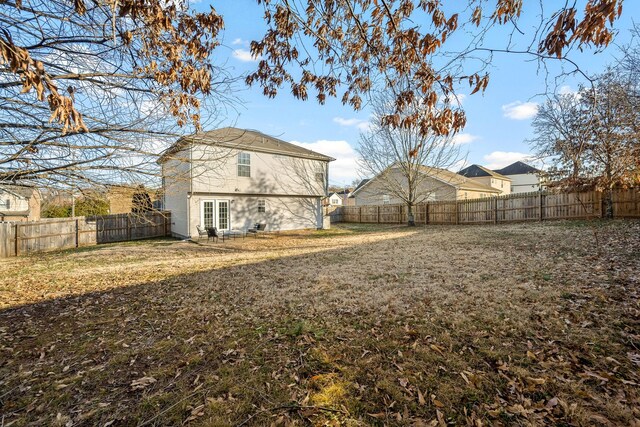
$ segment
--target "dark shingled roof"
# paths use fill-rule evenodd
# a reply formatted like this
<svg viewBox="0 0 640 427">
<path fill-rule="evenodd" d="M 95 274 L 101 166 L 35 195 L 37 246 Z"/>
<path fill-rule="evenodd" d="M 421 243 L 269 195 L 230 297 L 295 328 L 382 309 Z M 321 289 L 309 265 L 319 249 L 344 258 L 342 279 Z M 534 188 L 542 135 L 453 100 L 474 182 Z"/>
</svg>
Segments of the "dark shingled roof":
<svg viewBox="0 0 640 427">
<path fill-rule="evenodd" d="M 459 171 L 458 174 L 469 178 L 492 176 L 498 178 L 504 179 L 508 179 L 508 178 L 495 171 L 493 171 L 477 164 L 472 165 L 467 167 Z"/>
<path fill-rule="evenodd" d="M 504 175 L 508 175 L 529 174 L 535 174 L 541 172 L 540 170 L 527 164 L 520 161 L 518 161 L 501 169 L 499 169 L 494 171 Z"/>
<path fill-rule="evenodd" d="M 193 135 L 186 136 L 181 138 L 161 156 L 158 162 L 162 162 L 172 155 L 192 144 L 210 144 L 228 148 L 277 154 L 286 155 L 324 161 L 331 161 L 335 160 L 334 158 L 318 153 L 262 133 L 254 130 L 227 127 L 219 129 L 197 133 Z"/>
<path fill-rule="evenodd" d="M 353 192 L 354 193 L 372 179 L 367 178 L 360 181 L 360 182 L 356 187 Z"/>
</svg>

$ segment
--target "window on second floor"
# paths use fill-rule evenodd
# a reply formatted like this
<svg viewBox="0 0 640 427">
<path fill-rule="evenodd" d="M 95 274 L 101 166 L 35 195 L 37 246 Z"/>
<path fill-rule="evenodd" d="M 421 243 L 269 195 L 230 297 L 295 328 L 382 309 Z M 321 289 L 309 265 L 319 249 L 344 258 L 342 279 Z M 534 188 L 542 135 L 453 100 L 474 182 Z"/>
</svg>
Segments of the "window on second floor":
<svg viewBox="0 0 640 427">
<path fill-rule="evenodd" d="M 10 199 L 5 199 L 7 200 L 0 200 L 0 208 L 7 209 L 7 210 L 10 209 L 11 206 Z"/>
<path fill-rule="evenodd" d="M 251 158 L 249 153 L 242 152 L 238 153 L 237 164 L 237 175 L 240 177 L 250 177 L 251 175 L 250 171 L 251 167 Z"/>
<path fill-rule="evenodd" d="M 390 196 L 385 194 L 385 195 L 382 196 L 382 200 L 383 204 L 390 204 Z"/>
<path fill-rule="evenodd" d="M 258 213 L 265 213 L 266 211 L 266 203 L 264 199 L 260 199 L 259 201 L 258 199 Z"/>
<path fill-rule="evenodd" d="M 339 204 L 339 199 L 337 198 L 332 198 L 331 200 L 331 204 L 335 205 Z"/>
</svg>

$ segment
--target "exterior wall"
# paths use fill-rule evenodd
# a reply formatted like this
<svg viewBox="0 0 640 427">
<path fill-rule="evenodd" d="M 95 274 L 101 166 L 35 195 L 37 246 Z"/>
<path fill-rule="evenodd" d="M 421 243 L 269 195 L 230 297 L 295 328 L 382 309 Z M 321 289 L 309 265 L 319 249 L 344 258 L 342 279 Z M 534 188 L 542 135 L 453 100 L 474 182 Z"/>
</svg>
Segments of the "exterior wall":
<svg viewBox="0 0 640 427">
<path fill-rule="evenodd" d="M 512 191 L 511 186 L 512 183 L 508 180 L 502 179 L 496 177 L 490 176 L 485 176 L 481 177 L 477 177 L 467 178 L 482 184 L 496 189 L 500 191 L 499 195 L 504 195 L 511 194 Z"/>
<path fill-rule="evenodd" d="M 354 194 L 355 206 L 372 205 L 378 205 L 383 204 L 383 195 L 389 195 L 389 204 L 399 204 L 404 202 L 401 199 L 395 196 L 387 189 L 387 184 L 380 179 L 376 178 L 370 181 Z M 429 177 L 427 177 L 421 181 L 420 185 L 418 202 L 428 201 L 451 200 L 456 197 L 456 189 L 451 185 Z M 402 181 L 406 182 L 397 171 L 393 179 L 394 185 L 402 185 Z"/>
<path fill-rule="evenodd" d="M 13 211 L 17 212 L 21 212 L 29 210 L 29 199 L 25 197 L 20 197 L 11 193 L 3 191 L 0 191 L 0 203 L 1 201 L 0 208 L 3 212 L 9 213 Z M 9 203 L 9 209 L 6 208 L 6 204 L 7 200 Z"/>
<path fill-rule="evenodd" d="M 23 196 L 12 194 L 15 192 L 9 192 L 0 190 L 0 221 L 33 221 L 40 220 L 41 216 L 41 196 L 39 191 L 35 189 L 28 189 L 32 193 L 28 196 Z M 7 210 L 6 206 L 7 200 L 9 204 L 9 208 Z"/>
<path fill-rule="evenodd" d="M 328 197 L 329 205 L 334 206 L 342 206 L 343 204 L 342 196 L 341 198 L 337 193 L 333 193 Z"/>
<path fill-rule="evenodd" d="M 516 175 L 508 175 L 512 180 L 512 193 L 520 193 L 531 192 L 540 190 L 540 181 L 537 175 L 533 174 L 520 174 Z"/>
<path fill-rule="evenodd" d="M 496 192 L 491 192 L 478 190 L 458 189 L 457 192 L 457 200 L 464 200 L 482 198 L 490 197 L 500 195 Z"/>
<path fill-rule="evenodd" d="M 192 148 L 193 175 L 192 192 L 209 192 L 235 194 L 278 195 L 299 195 L 321 197 L 325 196 L 327 180 L 328 162 L 266 153 L 200 145 Z M 250 154 L 250 177 L 238 176 L 238 155 L 241 151 Z M 319 173 L 323 175 L 319 177 L 315 175 Z"/>
<path fill-rule="evenodd" d="M 128 187 L 117 187 L 109 189 L 107 196 L 109 203 L 109 213 L 112 214 L 128 213 L 131 212 L 133 196 L 135 189 Z"/>
<path fill-rule="evenodd" d="M 163 184 L 163 201 L 164 209 L 171 211 L 171 230 L 173 235 L 177 237 L 185 237 L 189 236 L 188 220 L 189 215 L 188 202 L 188 197 L 191 186 L 190 183 L 188 163 L 175 160 L 169 160 L 162 164 Z M 188 156 L 188 150 L 185 150 L 181 155 Z"/>
<path fill-rule="evenodd" d="M 29 208 L 29 212 L 28 221 L 36 221 L 41 219 L 41 210 L 42 198 L 40 192 L 34 188 L 32 195 L 29 199 L 28 204 Z"/>
<path fill-rule="evenodd" d="M 196 193 L 189 200 L 189 208 L 191 215 L 189 226 L 189 236 L 198 237 L 197 226 L 203 225 L 201 215 L 201 203 L 205 200 L 228 200 L 230 204 L 230 228 L 242 230 L 253 227 L 255 223 L 266 223 L 266 231 L 280 231 L 302 229 L 315 229 L 323 227 L 323 217 L 321 201 L 321 197 L 310 197 L 237 195 L 231 197 L 227 194 L 211 193 Z M 265 200 L 265 212 L 258 212 L 258 200 Z"/>
</svg>

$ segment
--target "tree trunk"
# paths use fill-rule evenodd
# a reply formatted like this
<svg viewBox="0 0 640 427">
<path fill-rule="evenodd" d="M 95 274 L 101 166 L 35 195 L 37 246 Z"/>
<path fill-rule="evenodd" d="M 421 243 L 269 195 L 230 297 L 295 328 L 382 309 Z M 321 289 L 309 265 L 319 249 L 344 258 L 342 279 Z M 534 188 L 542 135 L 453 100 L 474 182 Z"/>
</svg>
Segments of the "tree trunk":
<svg viewBox="0 0 640 427">
<path fill-rule="evenodd" d="M 603 191 L 602 208 L 603 216 L 604 218 L 613 219 L 613 192 L 611 188 L 608 188 Z"/>
<path fill-rule="evenodd" d="M 415 221 L 413 209 L 413 204 L 409 204 L 407 205 L 408 209 L 408 226 L 416 226 Z"/>
</svg>

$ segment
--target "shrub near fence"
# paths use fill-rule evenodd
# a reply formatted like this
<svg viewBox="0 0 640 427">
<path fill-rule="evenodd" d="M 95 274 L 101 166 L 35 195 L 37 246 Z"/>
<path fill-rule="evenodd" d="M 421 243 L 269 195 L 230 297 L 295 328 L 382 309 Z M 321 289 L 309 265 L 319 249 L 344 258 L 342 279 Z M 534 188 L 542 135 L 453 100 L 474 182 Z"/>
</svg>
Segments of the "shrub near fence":
<svg viewBox="0 0 640 427">
<path fill-rule="evenodd" d="M 473 224 L 536 221 L 559 219 L 585 219 L 603 216 L 602 193 L 595 191 L 556 193 L 541 192 L 523 193 L 495 197 L 466 200 L 429 202 L 417 204 L 414 208 L 414 219 L 417 224 Z M 340 215 L 342 222 L 399 224 L 408 222 L 407 205 L 368 205 L 366 206 L 341 206 L 333 215 Z M 613 212 L 615 218 L 640 218 L 640 188 L 613 190 Z"/>
<path fill-rule="evenodd" d="M 0 258 L 76 247 L 89 246 L 98 244 L 165 236 L 170 235 L 171 216 L 169 212 L 152 212 L 145 214 L 121 214 L 100 216 L 51 219 L 29 222 L 12 222 L 0 223 Z"/>
</svg>

